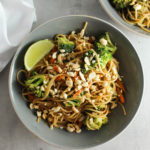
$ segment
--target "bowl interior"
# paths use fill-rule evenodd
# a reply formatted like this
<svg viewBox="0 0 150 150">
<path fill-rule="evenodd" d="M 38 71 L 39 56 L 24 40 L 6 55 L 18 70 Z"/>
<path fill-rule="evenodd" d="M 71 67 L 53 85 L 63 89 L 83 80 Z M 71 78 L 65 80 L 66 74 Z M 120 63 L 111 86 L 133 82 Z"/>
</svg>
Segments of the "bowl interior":
<svg viewBox="0 0 150 150">
<path fill-rule="evenodd" d="M 149 37 L 150 37 L 150 33 L 147 32 L 141 29 L 140 27 L 126 23 L 118 13 L 114 7 L 110 4 L 109 0 L 99 0 L 102 6 L 109 16 L 116 22 L 127 29 L 135 33 L 137 33 L 144 36 Z"/>
<path fill-rule="evenodd" d="M 82 16 L 67 16 L 50 21 L 39 27 L 30 34 L 23 42 L 16 53 L 12 62 L 11 69 L 10 68 L 9 86 L 10 96 L 15 110 L 18 116 L 27 128 L 42 139 L 48 143 L 63 147 L 70 148 L 84 148 L 91 147 L 96 145 L 101 144 L 109 140 L 115 136 L 119 133 L 126 127 L 133 117 L 136 112 L 140 102 L 142 94 L 143 86 L 143 76 L 140 62 L 136 53 L 133 47 L 127 39 L 115 28 L 103 21 L 92 17 Z M 127 91 L 125 96 L 126 100 L 125 106 L 127 113 L 125 117 L 120 106 L 118 106 L 109 116 L 109 123 L 101 128 L 99 131 L 89 131 L 85 130 L 79 134 L 73 133 L 69 133 L 64 130 L 56 129 L 50 130 L 47 124 L 42 121 L 38 124 L 36 121 L 36 117 L 27 106 L 23 99 L 21 95 L 21 89 L 20 85 L 16 82 L 16 74 L 18 70 L 24 67 L 23 61 L 25 52 L 26 52 L 28 46 L 36 41 L 47 38 L 52 39 L 56 34 L 61 33 L 68 33 L 74 30 L 79 30 L 82 28 L 85 21 L 88 21 L 88 26 L 86 32 L 87 35 L 91 35 L 98 36 L 102 33 L 108 31 L 110 34 L 113 40 L 117 45 L 118 49 L 116 53 L 116 57 L 120 63 L 120 74 L 125 77 L 123 80 L 125 84 Z"/>
</svg>

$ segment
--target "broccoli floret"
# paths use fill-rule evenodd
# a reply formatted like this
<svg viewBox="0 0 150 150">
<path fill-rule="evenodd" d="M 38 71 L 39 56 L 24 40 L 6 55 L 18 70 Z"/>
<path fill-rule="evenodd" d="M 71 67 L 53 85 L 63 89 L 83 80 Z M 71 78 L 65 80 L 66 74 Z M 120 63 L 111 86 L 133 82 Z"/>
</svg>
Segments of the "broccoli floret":
<svg viewBox="0 0 150 150">
<path fill-rule="evenodd" d="M 89 57 L 93 56 L 93 51 L 91 50 L 87 51 L 89 52 L 84 53 L 83 57 Z"/>
<path fill-rule="evenodd" d="M 86 121 L 86 125 L 89 131 L 90 130 L 99 130 L 102 126 L 102 125 L 107 123 L 108 122 L 108 118 L 107 117 L 103 118 L 99 117 L 95 117 L 87 116 Z"/>
<path fill-rule="evenodd" d="M 112 56 L 115 52 L 117 48 L 111 41 L 109 35 L 107 31 L 105 34 L 101 36 L 100 40 L 97 42 L 95 42 L 94 47 L 95 45 L 95 50 L 97 53 L 98 55 L 99 53 L 100 63 L 102 68 L 106 68 L 105 67 L 108 61 L 112 60 Z M 106 43 L 105 44 L 101 43 L 101 39 L 104 39 L 102 40 Z"/>
<path fill-rule="evenodd" d="M 107 63 L 108 63 L 108 61 L 112 60 L 112 54 L 110 52 L 106 51 L 102 53 L 101 52 L 100 59 L 100 64 L 102 68 L 105 68 Z"/>
<path fill-rule="evenodd" d="M 88 91 L 84 91 L 82 92 L 81 92 L 80 96 L 82 96 L 86 94 L 87 92 Z"/>
<path fill-rule="evenodd" d="M 83 74 L 84 72 L 84 74 L 88 72 L 90 70 L 92 70 L 96 67 L 97 63 L 96 59 L 93 54 L 93 51 L 91 50 L 87 51 L 89 52 L 84 53 L 82 58 L 83 62 L 82 60 L 81 70 Z M 87 58 L 88 56 L 90 63 L 90 65 L 87 65 L 84 60 L 86 56 Z"/>
<path fill-rule="evenodd" d="M 98 54 L 101 54 L 101 52 L 106 50 L 112 53 L 113 54 L 114 54 L 117 48 L 112 42 L 111 43 L 110 37 L 108 32 L 105 33 L 105 34 L 101 36 L 98 42 L 95 42 L 94 46 L 95 44 L 95 49 Z M 101 42 L 100 44 L 101 39 L 102 39 L 106 40 L 107 44 L 105 45 L 104 46 Z"/>
<path fill-rule="evenodd" d="M 114 5 L 116 9 L 121 9 L 126 7 L 130 5 L 129 4 L 133 1 L 131 0 L 111 0 L 112 4 Z"/>
<path fill-rule="evenodd" d="M 36 88 L 38 86 L 42 85 L 43 81 L 45 80 L 45 76 L 43 75 L 36 75 L 31 77 L 25 81 L 25 85 L 31 89 Z"/>
<path fill-rule="evenodd" d="M 102 119 L 102 123 L 105 124 L 109 123 L 108 122 L 108 118 L 106 117 Z"/>
<path fill-rule="evenodd" d="M 108 62 L 108 61 L 112 60 L 112 56 L 115 52 L 117 48 L 111 41 L 109 35 L 107 31 L 105 34 L 100 37 L 99 41 L 95 42 L 94 47 L 96 52 L 99 56 L 100 62 L 101 67 L 104 68 L 105 68 L 105 67 Z M 82 58 L 83 62 L 82 60 L 82 66 L 81 64 L 82 71 L 84 74 L 88 72 L 90 70 L 96 69 L 95 68 L 98 63 L 93 51 L 94 50 L 89 50 L 88 52 L 84 53 Z M 86 56 L 88 59 L 88 60 L 86 59 L 86 60 L 90 62 L 88 63 L 85 62 L 85 58 Z"/>
<path fill-rule="evenodd" d="M 99 55 L 100 60 L 100 64 L 102 68 L 106 68 L 105 67 L 108 62 L 108 61 L 112 60 L 112 54 L 109 50 L 102 47 L 101 48 L 101 44 L 97 42 L 96 44 L 99 46 L 96 50 L 96 51 Z"/>
<path fill-rule="evenodd" d="M 74 50 L 75 46 L 75 43 L 72 41 L 71 41 L 64 37 L 60 37 L 60 39 L 59 37 L 57 41 L 58 43 L 58 49 L 61 50 L 59 49 L 64 49 L 66 53 L 70 53 Z"/>
<path fill-rule="evenodd" d="M 104 108 L 105 108 L 105 105 L 103 104 L 97 107 L 98 112 L 99 111 Z"/>
<path fill-rule="evenodd" d="M 35 95 L 35 96 L 39 97 L 43 97 L 45 92 L 43 91 L 40 90 L 42 89 L 34 89 L 33 91 Z"/>
<path fill-rule="evenodd" d="M 43 97 L 44 93 L 45 92 L 41 90 L 41 86 L 42 86 L 44 81 L 46 81 L 46 77 L 43 75 L 35 75 L 31 77 L 25 81 L 25 84 L 29 90 L 33 92 L 35 95 L 35 96 L 39 97 Z"/>
</svg>

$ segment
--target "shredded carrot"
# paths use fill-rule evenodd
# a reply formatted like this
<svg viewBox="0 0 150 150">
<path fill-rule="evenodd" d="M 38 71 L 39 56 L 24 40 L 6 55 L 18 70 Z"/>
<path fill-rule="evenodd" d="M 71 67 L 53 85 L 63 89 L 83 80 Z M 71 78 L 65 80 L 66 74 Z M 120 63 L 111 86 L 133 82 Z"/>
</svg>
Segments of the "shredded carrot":
<svg viewBox="0 0 150 150">
<path fill-rule="evenodd" d="M 29 100 L 33 100 L 35 97 L 33 95 L 29 94 L 28 96 Z"/>
<path fill-rule="evenodd" d="M 58 77 L 57 76 L 56 81 L 65 80 L 65 76 L 63 75 Z"/>
<path fill-rule="evenodd" d="M 66 66 L 66 64 L 64 64 L 63 63 L 62 68 L 65 68 Z"/>
<path fill-rule="evenodd" d="M 58 49 L 56 45 L 55 45 L 51 51 L 50 52 L 51 54 L 55 52 L 56 50 L 57 52 L 57 48 Z"/>
<path fill-rule="evenodd" d="M 118 79 L 117 82 L 121 89 L 125 92 L 126 92 L 125 88 L 122 82 Z"/>
<path fill-rule="evenodd" d="M 55 60 L 56 59 L 50 58 L 50 63 L 53 64 Z"/>
<path fill-rule="evenodd" d="M 81 91 L 82 90 L 78 90 L 73 96 L 73 98 L 76 98 L 80 95 Z"/>
<path fill-rule="evenodd" d="M 125 99 L 122 93 L 121 92 L 119 97 L 121 102 L 121 103 L 125 103 Z"/>
<path fill-rule="evenodd" d="M 82 127 L 83 121 L 79 121 L 78 125 L 80 129 Z"/>
<path fill-rule="evenodd" d="M 121 94 L 121 89 L 117 87 L 116 89 L 118 94 L 119 100 L 120 98 L 121 103 L 125 103 L 125 99 L 122 93 Z"/>
<path fill-rule="evenodd" d="M 101 72 L 99 75 L 99 79 L 102 79 L 103 75 Z"/>
<path fill-rule="evenodd" d="M 53 68 L 56 72 L 59 72 L 58 68 L 59 67 L 55 65 Z"/>
<path fill-rule="evenodd" d="M 94 42 L 92 37 L 89 37 L 89 43 L 93 44 L 93 42 Z"/>
<path fill-rule="evenodd" d="M 88 81 L 89 86 L 91 83 L 91 81 Z"/>
</svg>

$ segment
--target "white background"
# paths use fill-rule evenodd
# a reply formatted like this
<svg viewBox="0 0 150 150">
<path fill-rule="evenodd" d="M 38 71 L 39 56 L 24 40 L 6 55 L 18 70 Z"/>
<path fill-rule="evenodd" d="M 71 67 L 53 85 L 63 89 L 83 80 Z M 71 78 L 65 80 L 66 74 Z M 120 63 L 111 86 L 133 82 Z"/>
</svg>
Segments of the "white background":
<svg viewBox="0 0 150 150">
<path fill-rule="evenodd" d="M 101 7 L 98 0 L 34 0 L 37 16 L 37 21 L 34 25 L 33 28 L 50 19 L 61 16 L 72 14 L 82 14 L 99 17 L 99 18 L 104 19 L 113 24 L 123 31 L 124 33 L 129 39 L 137 51 L 141 61 L 144 73 L 144 82 L 145 86 L 141 105 L 134 119 L 124 131 L 116 137 L 110 141 L 104 144 L 97 147 L 92 148 L 92 150 L 100 150 L 98 149 L 105 150 L 150 150 L 150 96 L 149 98 L 150 92 L 150 38 L 144 38 L 129 32 L 121 27 L 115 24 L 107 15 Z M 60 150 L 48 145 L 30 133 L 19 120 L 16 115 L 14 111 L 10 102 L 8 91 L 8 76 L 10 64 L 0 73 L 0 150 Z"/>
</svg>

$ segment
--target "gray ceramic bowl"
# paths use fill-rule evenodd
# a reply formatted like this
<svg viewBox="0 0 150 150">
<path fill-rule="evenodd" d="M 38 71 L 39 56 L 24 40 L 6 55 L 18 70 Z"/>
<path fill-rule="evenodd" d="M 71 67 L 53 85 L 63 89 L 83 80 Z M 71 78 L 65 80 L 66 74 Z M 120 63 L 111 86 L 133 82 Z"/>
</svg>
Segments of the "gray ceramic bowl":
<svg viewBox="0 0 150 150">
<path fill-rule="evenodd" d="M 126 23 L 118 13 L 114 7 L 110 4 L 109 0 L 99 0 L 102 6 L 109 16 L 117 23 L 123 27 L 124 27 L 130 31 L 131 31 L 138 34 L 143 36 L 148 37 L 150 38 L 150 33 L 147 32 L 143 30 L 137 26 Z"/>
<path fill-rule="evenodd" d="M 127 126 L 134 116 L 139 106 L 141 99 L 143 88 L 143 77 L 141 65 L 138 57 L 136 53 L 134 48 L 127 38 L 118 30 L 110 24 L 100 19 L 92 17 L 84 16 L 68 16 L 64 17 L 61 17 L 50 21 L 40 26 L 29 34 L 19 47 L 13 59 L 10 70 L 9 79 L 9 91 L 11 100 L 14 108 L 18 116 L 24 125 L 33 133 L 48 143 L 64 148 L 69 148 L 73 149 L 86 148 L 98 145 L 108 141 L 114 137 L 118 134 Z M 117 42 L 118 49 L 116 53 L 116 56 L 120 63 L 120 74 L 124 76 L 124 82 L 127 89 L 126 100 L 125 107 L 127 112 L 127 116 L 124 116 L 122 110 L 119 106 L 109 115 L 109 123 L 103 127 L 98 131 L 89 131 L 85 130 L 79 134 L 73 133 L 69 133 L 64 130 L 56 129 L 50 130 L 48 126 L 42 121 L 38 124 L 36 121 L 36 117 L 27 106 L 23 99 L 21 95 L 21 88 L 16 80 L 16 74 L 18 70 L 24 67 L 23 61 L 24 55 L 29 45 L 30 45 L 36 41 L 47 38 L 53 38 L 53 36 L 59 33 L 68 33 L 73 30 L 79 30 L 82 28 L 85 21 L 88 21 L 88 26 L 86 32 L 89 35 L 93 35 L 98 36 L 106 31 L 110 33 L 111 37 L 116 44 Z"/>
</svg>

